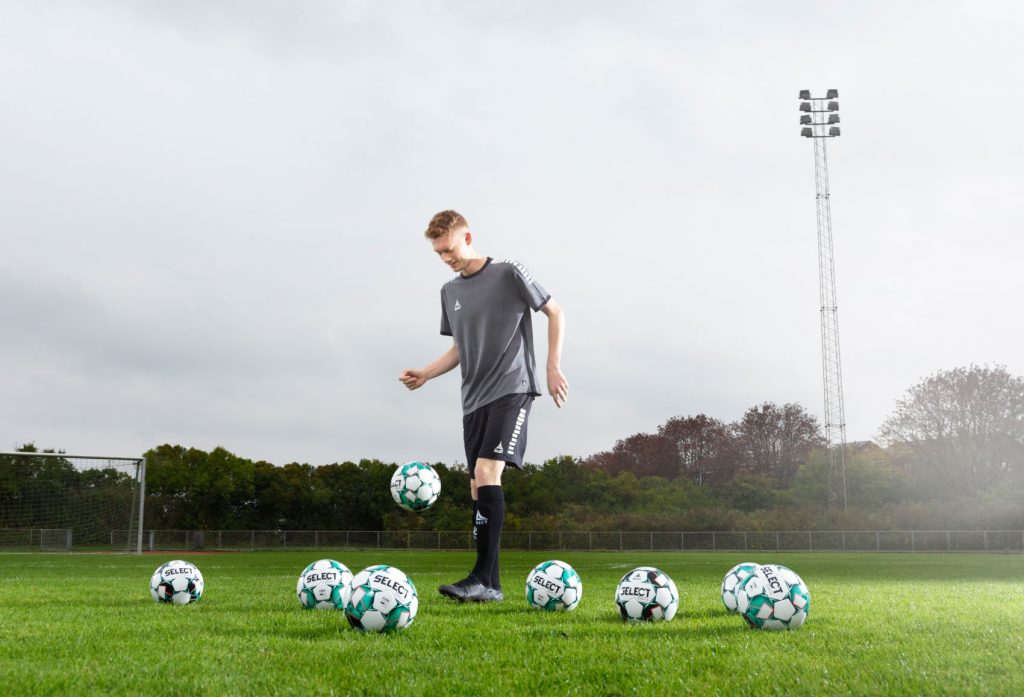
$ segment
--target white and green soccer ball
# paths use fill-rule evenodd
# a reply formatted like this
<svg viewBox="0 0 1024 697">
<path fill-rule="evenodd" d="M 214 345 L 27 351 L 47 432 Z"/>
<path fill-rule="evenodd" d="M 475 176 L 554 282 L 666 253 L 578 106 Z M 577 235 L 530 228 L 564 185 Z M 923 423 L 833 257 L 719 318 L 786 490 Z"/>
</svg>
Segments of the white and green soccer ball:
<svg viewBox="0 0 1024 697">
<path fill-rule="evenodd" d="M 321 559 L 308 565 L 299 576 L 296 589 L 299 602 L 306 609 L 331 609 L 344 610 L 351 591 L 349 583 L 354 576 L 347 566 L 335 560 L 329 559 Z"/>
<path fill-rule="evenodd" d="M 387 632 L 404 629 L 413 623 L 418 609 L 418 598 L 415 586 L 410 578 L 398 568 L 385 565 L 370 566 L 354 575 L 350 583 L 351 593 L 345 606 L 345 614 L 350 626 L 360 630 L 370 632 Z"/>
<path fill-rule="evenodd" d="M 441 491 L 441 483 L 439 475 L 430 465 L 420 462 L 411 462 L 398 467 L 392 477 L 390 487 L 393 498 L 398 505 L 404 509 L 415 512 L 419 512 L 425 510 L 435 503 Z"/>
<path fill-rule="evenodd" d="M 637 567 L 623 576 L 616 590 L 615 601 L 622 618 L 627 621 L 671 621 L 678 610 L 679 597 L 676 585 L 668 575 L 654 567 Z"/>
<path fill-rule="evenodd" d="M 736 595 L 738 611 L 750 627 L 769 630 L 793 630 L 803 625 L 808 616 L 810 608 L 810 596 L 808 588 L 796 573 L 784 566 L 769 564 L 758 565 L 753 573 L 742 582 L 736 591 Z"/>
<path fill-rule="evenodd" d="M 550 560 L 537 565 L 528 575 L 526 583 L 526 598 L 531 608 L 550 611 L 573 611 L 579 604 L 583 590 L 581 579 L 571 565 L 558 560 Z"/>
<path fill-rule="evenodd" d="M 201 599 L 204 589 L 204 579 L 199 569 L 189 562 L 181 560 L 172 560 L 158 567 L 151 577 L 150 589 L 152 598 L 158 602 L 179 605 L 194 603 Z"/>
<path fill-rule="evenodd" d="M 725 575 L 721 584 L 721 592 L 723 603 L 727 611 L 734 613 L 738 612 L 737 605 L 736 590 L 743 581 L 752 574 L 758 565 L 756 562 L 743 562 L 732 567 Z"/>
</svg>

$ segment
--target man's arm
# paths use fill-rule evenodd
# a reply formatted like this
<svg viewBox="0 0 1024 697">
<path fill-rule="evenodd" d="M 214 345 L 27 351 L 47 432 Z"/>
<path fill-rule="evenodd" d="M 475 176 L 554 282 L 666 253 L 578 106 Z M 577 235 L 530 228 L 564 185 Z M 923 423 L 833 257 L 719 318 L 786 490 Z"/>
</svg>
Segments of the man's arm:
<svg viewBox="0 0 1024 697">
<path fill-rule="evenodd" d="M 560 368 L 561 353 L 563 342 L 565 317 L 563 310 L 552 298 L 540 310 L 548 317 L 548 348 L 547 371 L 547 383 L 548 391 L 559 408 L 566 401 L 568 393 L 568 383 Z"/>
<path fill-rule="evenodd" d="M 452 346 L 436 360 L 422 369 L 405 369 L 398 379 L 409 389 L 415 390 L 431 379 L 448 372 L 459 364 L 459 357 L 457 347 L 453 340 Z"/>
</svg>

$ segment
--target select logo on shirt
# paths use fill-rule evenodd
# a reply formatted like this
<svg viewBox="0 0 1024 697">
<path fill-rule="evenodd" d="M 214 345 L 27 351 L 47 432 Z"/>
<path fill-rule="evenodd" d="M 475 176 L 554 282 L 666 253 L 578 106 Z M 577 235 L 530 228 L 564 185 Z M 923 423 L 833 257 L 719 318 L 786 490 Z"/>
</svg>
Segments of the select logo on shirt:
<svg viewBox="0 0 1024 697">
<path fill-rule="evenodd" d="M 461 307 L 462 307 L 460 303 L 457 299 L 455 304 L 453 308 L 453 311 L 457 311 L 461 309 Z"/>
</svg>

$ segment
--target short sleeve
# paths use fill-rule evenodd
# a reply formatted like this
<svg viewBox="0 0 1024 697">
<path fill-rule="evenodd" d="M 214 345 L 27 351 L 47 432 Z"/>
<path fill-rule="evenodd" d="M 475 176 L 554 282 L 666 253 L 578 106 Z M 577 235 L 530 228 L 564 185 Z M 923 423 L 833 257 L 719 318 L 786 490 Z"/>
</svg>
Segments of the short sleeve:
<svg viewBox="0 0 1024 697">
<path fill-rule="evenodd" d="M 513 270 L 513 281 L 517 291 L 522 298 L 534 311 L 538 311 L 547 303 L 551 296 L 533 277 L 531 273 L 519 262 L 512 261 L 510 265 Z"/>
<path fill-rule="evenodd" d="M 441 294 L 441 319 L 440 334 L 446 336 L 452 336 L 453 334 L 450 324 L 445 303 L 444 289 L 442 287 Z"/>
</svg>

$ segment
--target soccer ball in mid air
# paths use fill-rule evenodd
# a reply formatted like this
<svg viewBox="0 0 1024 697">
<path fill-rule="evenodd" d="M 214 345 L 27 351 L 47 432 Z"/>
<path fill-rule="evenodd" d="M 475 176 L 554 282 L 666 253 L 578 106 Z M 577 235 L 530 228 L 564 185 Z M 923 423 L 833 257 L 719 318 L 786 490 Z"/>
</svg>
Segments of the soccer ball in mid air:
<svg viewBox="0 0 1024 697">
<path fill-rule="evenodd" d="M 543 562 L 535 567 L 526 578 L 526 599 L 532 608 L 551 611 L 565 610 L 570 611 L 578 607 L 583 591 L 582 582 L 573 567 L 562 561 L 553 560 Z"/>
<path fill-rule="evenodd" d="M 414 621 L 418 608 L 418 598 L 416 589 L 411 579 L 398 568 L 385 565 L 370 566 L 354 575 L 350 583 L 351 593 L 345 607 L 345 615 L 350 625 L 362 631 L 387 632 L 406 628 Z"/>
<path fill-rule="evenodd" d="M 162 565 L 152 574 L 150 587 L 152 598 L 158 602 L 182 605 L 198 601 L 202 596 L 204 588 L 204 579 L 199 570 L 191 563 L 180 560 L 173 560 Z"/>
<path fill-rule="evenodd" d="M 746 578 L 752 574 L 758 565 L 756 562 L 743 562 L 732 567 L 724 576 L 721 586 L 721 593 L 724 606 L 729 612 L 734 613 L 738 611 L 737 606 L 736 591 L 739 586 Z"/>
<path fill-rule="evenodd" d="M 420 512 L 430 507 L 438 498 L 441 488 L 441 481 L 436 471 L 430 465 L 420 462 L 410 462 L 397 468 L 392 477 L 390 487 L 393 498 L 400 507 L 413 512 Z"/>
<path fill-rule="evenodd" d="M 663 572 L 653 567 L 638 567 L 625 575 L 621 580 L 616 590 L 615 602 L 623 619 L 629 621 L 647 621 L 672 620 L 678 610 L 679 598 L 677 588 L 673 580 Z"/>
<path fill-rule="evenodd" d="M 753 573 L 744 580 L 736 590 L 737 607 L 740 614 L 751 627 L 770 630 L 796 629 L 803 625 L 807 618 L 810 608 L 810 594 L 802 579 L 786 566 L 767 564 L 757 566 Z"/>
<path fill-rule="evenodd" d="M 343 563 L 330 559 L 321 559 L 308 565 L 299 576 L 296 591 L 300 604 L 307 609 L 332 609 L 343 610 L 347 602 L 351 590 L 349 584 L 353 577 L 352 573 Z"/>
</svg>

